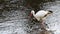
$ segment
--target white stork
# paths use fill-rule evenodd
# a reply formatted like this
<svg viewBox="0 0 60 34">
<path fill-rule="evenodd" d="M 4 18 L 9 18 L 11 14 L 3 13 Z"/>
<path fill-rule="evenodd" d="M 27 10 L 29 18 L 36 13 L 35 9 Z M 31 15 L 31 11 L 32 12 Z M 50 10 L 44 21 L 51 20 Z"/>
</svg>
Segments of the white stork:
<svg viewBox="0 0 60 34">
<path fill-rule="evenodd" d="M 36 20 L 37 18 L 37 22 L 38 21 L 46 19 L 46 16 L 53 13 L 52 11 L 48 10 L 44 11 L 46 10 L 41 10 L 36 13 L 34 12 L 36 11 L 32 10 L 31 13 L 35 18 Z"/>
</svg>

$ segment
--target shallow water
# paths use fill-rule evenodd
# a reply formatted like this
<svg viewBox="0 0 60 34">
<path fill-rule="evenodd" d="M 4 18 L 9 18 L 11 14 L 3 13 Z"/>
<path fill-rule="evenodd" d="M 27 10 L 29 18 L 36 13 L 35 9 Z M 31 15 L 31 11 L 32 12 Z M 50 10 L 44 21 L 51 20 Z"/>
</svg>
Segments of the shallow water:
<svg viewBox="0 0 60 34">
<path fill-rule="evenodd" d="M 30 21 L 29 20 L 27 17 L 30 11 L 30 9 L 25 8 L 27 7 L 20 6 L 20 9 L 16 10 L 12 10 L 8 12 L 8 11 L 5 12 L 4 10 L 3 15 L 4 16 L 6 17 L 0 17 L 0 34 L 40 34 L 40 30 L 41 32 L 40 28 L 40 24 L 35 22 L 33 23 Z M 52 15 L 47 17 L 46 21 L 45 21 L 48 26 L 50 30 L 55 31 L 52 33 L 56 34 L 60 34 L 60 22 L 59 24 L 60 20 L 59 22 L 60 16 L 59 17 L 60 11 L 60 1 L 55 1 L 57 2 L 50 2 L 44 3 L 43 7 L 45 11 L 46 10 L 52 10 L 53 12 L 53 14 Z"/>
<path fill-rule="evenodd" d="M 45 10 L 52 10 L 53 12 L 53 14 L 46 19 L 46 23 L 48 24 L 49 29 L 53 30 L 54 32 L 54 34 L 60 34 L 60 1 L 55 1 L 57 2 L 53 2 L 46 4 L 48 3 L 44 3 L 47 5 L 43 7 L 45 7 Z"/>
<path fill-rule="evenodd" d="M 27 33 L 23 30 L 26 28 L 25 23 L 26 20 L 27 22 L 27 19 L 22 19 L 24 18 L 23 13 L 23 11 L 21 12 L 17 10 L 18 11 L 13 11 L 15 12 L 11 14 L 7 12 L 7 13 L 3 15 L 8 17 L 4 18 L 6 19 L 1 20 L 2 23 L 0 23 L 0 34 L 25 34 Z M 20 16 L 20 14 L 21 14 L 21 15 Z M 9 15 L 10 16 L 8 16 L 8 15 Z M 13 15 L 13 16 L 12 17 L 12 15 Z"/>
</svg>

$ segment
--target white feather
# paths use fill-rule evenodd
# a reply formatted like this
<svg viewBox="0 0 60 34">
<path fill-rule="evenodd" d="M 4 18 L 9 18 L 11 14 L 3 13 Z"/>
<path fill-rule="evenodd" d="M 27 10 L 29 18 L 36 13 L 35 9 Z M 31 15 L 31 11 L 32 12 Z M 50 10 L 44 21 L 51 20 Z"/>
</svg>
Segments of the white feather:
<svg viewBox="0 0 60 34">
<path fill-rule="evenodd" d="M 35 14 L 35 11 L 33 9 L 31 12 L 35 18 L 39 21 L 40 21 L 40 19 L 46 18 L 44 16 L 48 14 L 50 12 L 48 11 L 41 10 L 39 11 Z"/>
</svg>

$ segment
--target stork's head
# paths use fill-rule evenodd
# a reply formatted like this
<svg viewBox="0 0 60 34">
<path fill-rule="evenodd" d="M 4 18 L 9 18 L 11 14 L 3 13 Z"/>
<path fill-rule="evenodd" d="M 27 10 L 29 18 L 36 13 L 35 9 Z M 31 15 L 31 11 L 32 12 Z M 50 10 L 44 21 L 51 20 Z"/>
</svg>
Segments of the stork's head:
<svg viewBox="0 0 60 34">
<path fill-rule="evenodd" d="M 35 13 L 33 9 L 31 12 L 31 14 L 34 14 Z"/>
<path fill-rule="evenodd" d="M 32 10 L 29 16 L 32 17 L 35 12 L 33 11 L 35 10 Z"/>
</svg>

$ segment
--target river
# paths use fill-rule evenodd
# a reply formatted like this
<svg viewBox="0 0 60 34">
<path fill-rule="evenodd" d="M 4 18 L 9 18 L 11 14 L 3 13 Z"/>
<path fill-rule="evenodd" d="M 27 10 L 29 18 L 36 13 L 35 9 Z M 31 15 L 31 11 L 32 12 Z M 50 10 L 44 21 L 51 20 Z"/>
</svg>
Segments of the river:
<svg viewBox="0 0 60 34">
<path fill-rule="evenodd" d="M 28 18 L 26 17 L 30 17 L 28 15 L 31 9 L 27 9 L 27 8 L 21 5 L 21 7 L 20 5 L 16 7 L 20 7 L 18 8 L 13 10 L 6 11 L 6 10 L 1 14 L 4 16 L 0 17 L 0 34 L 40 34 L 40 30 L 41 32 L 40 28 L 40 24 L 39 23 L 35 23 L 34 21 L 34 23 L 30 22 Z M 45 21 L 49 29 L 53 31 L 54 34 L 60 34 L 60 1 L 56 1 L 54 2 L 48 2 L 43 4 L 43 9 L 46 10 L 52 10 L 53 12 L 53 13 L 50 17 L 49 15 Z M 15 3 L 13 1 L 10 2 Z M 13 5 L 15 5 L 14 3 Z M 23 1 L 22 0 L 22 2 L 23 2 Z M 11 4 L 11 6 L 12 6 L 12 5 Z"/>
</svg>

